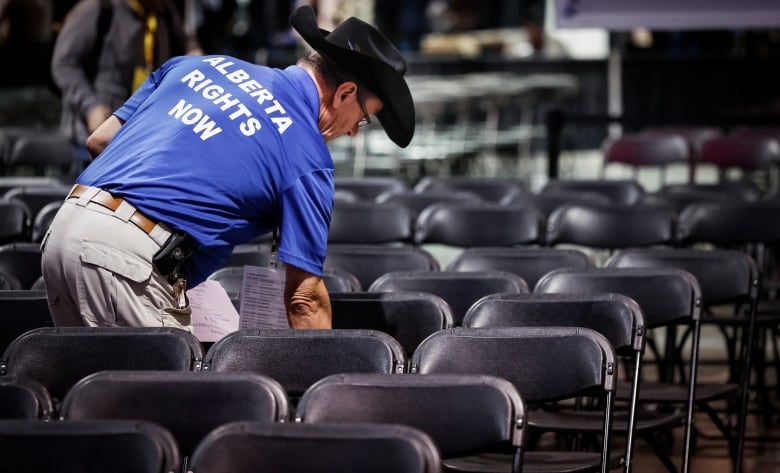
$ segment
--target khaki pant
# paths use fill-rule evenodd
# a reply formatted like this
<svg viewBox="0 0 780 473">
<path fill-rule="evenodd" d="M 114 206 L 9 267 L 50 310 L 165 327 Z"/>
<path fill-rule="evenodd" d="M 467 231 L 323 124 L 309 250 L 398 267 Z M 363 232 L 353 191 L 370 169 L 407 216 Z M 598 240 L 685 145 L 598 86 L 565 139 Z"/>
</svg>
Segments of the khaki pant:
<svg viewBox="0 0 780 473">
<path fill-rule="evenodd" d="M 51 315 L 56 326 L 156 326 L 181 328 L 192 331 L 190 308 L 180 309 L 175 308 L 171 285 L 153 266 L 152 257 L 171 234 L 164 224 L 157 224 L 149 235 L 128 220 L 135 209 L 126 201 L 114 212 L 88 200 L 94 193 L 87 192 L 80 199 L 67 199 L 57 214 L 42 242 L 42 269 Z"/>
</svg>

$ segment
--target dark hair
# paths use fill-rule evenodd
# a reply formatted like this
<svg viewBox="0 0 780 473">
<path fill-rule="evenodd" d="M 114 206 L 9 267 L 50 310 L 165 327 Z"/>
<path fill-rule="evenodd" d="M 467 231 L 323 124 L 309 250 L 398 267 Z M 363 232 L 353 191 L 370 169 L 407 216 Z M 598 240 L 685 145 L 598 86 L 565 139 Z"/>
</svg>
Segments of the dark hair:
<svg viewBox="0 0 780 473">
<path fill-rule="evenodd" d="M 313 50 L 299 60 L 299 64 L 306 64 L 316 69 L 329 89 L 333 91 L 341 84 L 347 81 L 351 81 L 357 83 L 359 89 L 371 90 L 358 80 L 346 73 L 333 61 L 329 58 Z"/>
</svg>

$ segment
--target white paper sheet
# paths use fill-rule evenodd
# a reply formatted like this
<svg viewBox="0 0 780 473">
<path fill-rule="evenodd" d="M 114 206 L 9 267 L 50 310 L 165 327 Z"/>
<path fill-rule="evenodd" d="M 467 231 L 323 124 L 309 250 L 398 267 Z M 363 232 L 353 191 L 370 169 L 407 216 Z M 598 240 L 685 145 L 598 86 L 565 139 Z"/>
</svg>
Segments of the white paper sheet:
<svg viewBox="0 0 780 473">
<path fill-rule="evenodd" d="M 239 325 L 240 329 L 249 328 L 289 328 L 284 301 L 285 270 L 257 266 L 245 265 L 240 300 L 240 310 Z"/>
<path fill-rule="evenodd" d="M 211 342 L 217 341 L 229 333 L 236 331 L 239 327 L 239 315 L 227 293 L 218 281 L 207 280 L 197 286 L 187 291 L 192 314 L 193 333 L 200 341 Z"/>
</svg>

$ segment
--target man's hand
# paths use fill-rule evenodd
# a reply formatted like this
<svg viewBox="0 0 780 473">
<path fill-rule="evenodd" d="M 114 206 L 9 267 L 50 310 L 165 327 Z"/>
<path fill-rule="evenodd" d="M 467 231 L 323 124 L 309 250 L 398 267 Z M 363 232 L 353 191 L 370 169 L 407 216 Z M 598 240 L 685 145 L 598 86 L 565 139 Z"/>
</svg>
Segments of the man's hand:
<svg viewBox="0 0 780 473">
<path fill-rule="evenodd" d="M 329 295 L 321 277 L 312 274 L 290 265 L 286 265 L 285 301 L 289 326 L 295 329 L 332 329 L 332 318 Z"/>
</svg>

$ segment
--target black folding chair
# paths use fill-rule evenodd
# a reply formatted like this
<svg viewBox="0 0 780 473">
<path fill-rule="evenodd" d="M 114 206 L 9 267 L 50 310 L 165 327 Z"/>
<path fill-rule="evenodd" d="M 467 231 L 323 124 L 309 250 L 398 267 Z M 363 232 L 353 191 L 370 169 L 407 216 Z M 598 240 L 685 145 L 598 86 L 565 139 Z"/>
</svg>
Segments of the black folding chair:
<svg viewBox="0 0 780 473">
<path fill-rule="evenodd" d="M 371 201 L 350 202 L 340 201 L 335 203 L 332 210 L 328 238 L 328 244 L 340 243 L 357 244 L 410 244 L 412 240 L 412 216 L 406 207 L 391 203 L 378 203 Z"/>
<path fill-rule="evenodd" d="M 636 436 L 642 438 L 653 450 L 669 471 L 676 472 L 677 468 L 665 448 L 659 444 L 653 434 L 659 431 L 667 431 L 683 423 L 685 428 L 682 450 L 682 472 L 688 473 L 690 466 L 694 408 L 697 390 L 697 378 L 700 335 L 701 290 L 694 276 L 680 268 L 600 268 L 583 269 L 559 269 L 546 274 L 537 284 L 534 293 L 557 293 L 580 294 L 610 293 L 623 294 L 637 302 L 642 311 L 646 327 L 651 330 L 663 328 L 667 334 L 666 348 L 673 346 L 678 325 L 691 326 L 691 346 L 687 364 L 687 378 L 673 380 L 673 368 L 683 362 L 674 356 L 674 350 L 662 357 L 649 337 L 645 338 L 657 359 L 670 360 L 659 369 L 659 382 L 653 391 L 677 397 L 683 392 L 683 408 L 678 423 L 674 423 L 675 416 L 670 417 L 666 412 L 659 412 L 656 417 L 651 413 L 640 414 L 649 417 L 649 423 L 646 429 L 637 422 Z M 627 382 L 619 382 L 617 392 L 619 398 L 626 400 L 631 399 L 632 385 Z M 650 381 L 640 379 L 638 401 L 641 406 L 650 390 Z"/>
<path fill-rule="evenodd" d="M 486 295 L 496 293 L 525 293 L 530 292 L 526 283 L 519 275 L 503 271 L 475 271 L 471 272 L 449 271 L 398 271 L 387 273 L 376 280 L 369 288 L 368 292 L 428 292 L 436 295 L 445 300 L 452 309 L 455 325 L 459 325 L 469 307 L 480 298 Z"/>
<path fill-rule="evenodd" d="M 515 387 L 507 381 L 493 376 L 432 374 L 425 375 L 337 374 L 324 378 L 313 385 L 303 394 L 296 411 L 296 421 L 311 424 L 354 422 L 383 423 L 396 423 L 420 429 L 431 437 L 439 452 L 447 470 L 458 470 L 457 465 L 464 464 L 473 453 L 492 449 L 499 445 L 506 446 L 512 450 L 511 472 L 518 473 L 522 471 L 522 454 L 525 412 L 522 400 Z"/>
<path fill-rule="evenodd" d="M 528 421 L 532 422 L 533 408 L 547 402 L 553 402 L 585 396 L 597 399 L 602 407 L 602 443 L 597 451 L 526 451 L 523 460 L 523 471 L 597 471 L 607 473 L 610 463 L 612 414 L 617 367 L 614 350 L 604 336 L 590 329 L 577 327 L 525 327 L 473 328 L 458 327 L 434 333 L 421 344 L 412 356 L 411 372 L 423 375 L 436 374 L 477 374 L 502 377 L 513 384 L 528 407 Z M 479 464 L 479 471 L 505 471 L 511 463 L 511 455 L 480 455 L 471 465 Z"/>
<path fill-rule="evenodd" d="M 508 177 L 482 177 L 461 175 L 459 176 L 425 176 L 416 183 L 413 188 L 414 192 L 422 193 L 448 191 L 464 191 L 471 192 L 479 196 L 484 201 L 497 203 L 526 192 L 525 187 L 519 179 Z"/>
<path fill-rule="evenodd" d="M 18 242 L 14 243 L 10 243 L 0 246 L 0 272 L 13 275 L 19 280 L 22 289 L 30 289 L 33 283 L 42 275 L 41 266 L 41 254 L 40 244 L 29 242 Z"/>
<path fill-rule="evenodd" d="M 414 240 L 417 245 L 439 244 L 458 247 L 531 245 L 542 243 L 544 232 L 544 215 L 534 206 L 504 205 L 493 202 L 477 202 L 459 201 L 433 204 L 422 211 L 415 222 Z"/>
<path fill-rule="evenodd" d="M 36 328 L 53 326 L 45 290 L 20 289 L 16 290 L 0 290 L 0 350 L 4 350 L 12 341 L 26 332 Z"/>
<path fill-rule="evenodd" d="M 106 419 L 135 419 L 153 422 L 167 429 L 173 436 L 185 464 L 199 443 L 209 432 L 223 424 L 236 421 L 273 422 L 286 422 L 290 415 L 287 396 L 280 384 L 270 377 L 248 372 L 189 372 L 112 370 L 94 373 L 85 377 L 70 388 L 62 402 L 59 415 L 63 422 Z"/>
<path fill-rule="evenodd" d="M 582 251 L 574 249 L 534 247 L 474 247 L 463 249 L 444 269 L 448 271 L 483 271 L 496 270 L 505 271 L 517 274 L 525 280 L 529 288 L 533 288 L 541 276 L 554 269 L 566 267 L 585 268 L 594 267 L 594 263 L 590 256 Z"/>
<path fill-rule="evenodd" d="M 329 244 L 327 250 L 327 254 L 325 262 L 325 269 L 339 269 L 352 274 L 358 279 L 361 288 L 365 290 L 380 276 L 391 271 L 414 270 L 427 270 L 436 271 L 440 269 L 438 260 L 429 252 L 423 248 L 405 245 L 401 246 L 393 246 L 370 244 Z"/>
<path fill-rule="evenodd" d="M 329 374 L 348 372 L 403 373 L 406 361 L 405 355 L 399 343 L 386 333 L 370 330 L 334 329 L 330 330 L 244 329 L 229 334 L 213 344 L 207 352 L 203 364 L 203 371 L 249 371 L 269 376 L 281 383 L 293 403 L 313 383 Z"/>
<path fill-rule="evenodd" d="M 345 293 L 330 293 L 330 298 L 334 329 L 365 329 L 385 332 L 401 344 L 408 359 L 421 341 L 431 334 L 439 330 L 452 327 L 454 323 L 453 311 L 442 298 L 431 293 L 417 292 L 349 292 Z"/>
<path fill-rule="evenodd" d="M 358 177 L 348 176 L 336 176 L 334 179 L 334 188 L 338 191 L 347 191 L 355 195 L 360 201 L 373 201 L 381 194 L 392 191 L 404 191 L 409 189 L 409 184 L 404 180 L 400 178 L 391 176 L 362 176 Z"/>
<path fill-rule="evenodd" d="M 0 376 L 14 376 L 27 377 L 37 381 L 47 388 L 58 407 L 69 388 L 82 378 L 97 371 L 113 369 L 186 371 L 199 370 L 203 354 L 201 344 L 190 332 L 175 328 L 139 327 L 44 327 L 29 331 L 17 338 L 8 346 L 0 359 Z"/>
<path fill-rule="evenodd" d="M 54 410 L 53 400 L 45 387 L 36 381 L 28 378 L 13 376 L 1 376 L 0 381 L 0 419 L 51 420 Z"/>
<path fill-rule="evenodd" d="M 620 294 L 560 294 L 532 293 L 528 294 L 503 294 L 486 296 L 472 306 L 464 317 L 463 326 L 474 328 L 574 326 L 590 328 L 603 334 L 614 348 L 621 364 L 619 368 L 625 375 L 618 375 L 631 382 L 631 396 L 625 409 L 613 411 L 613 433 L 626 435 L 624 471 L 631 472 L 637 405 L 638 388 L 645 345 L 644 338 L 646 330 L 641 310 L 635 301 Z M 573 410 L 564 406 L 558 410 L 535 410 L 530 418 L 529 425 L 532 433 L 554 432 L 565 436 L 574 437 L 588 433 L 592 435 L 600 433 L 602 427 L 599 416 L 594 416 L 588 411 Z"/>
<path fill-rule="evenodd" d="M 590 194 L 602 196 L 610 201 L 620 205 L 631 205 L 636 203 L 644 196 L 646 192 L 643 186 L 636 179 L 556 179 L 548 181 L 540 190 L 538 194 L 543 196 L 550 195 L 561 195 L 569 197 L 574 197 L 578 194 L 586 195 Z"/>
<path fill-rule="evenodd" d="M 758 296 L 758 306 L 755 317 L 748 318 L 748 323 L 744 330 L 743 345 L 745 366 L 754 367 L 749 371 L 741 374 L 742 392 L 747 394 L 753 387 L 763 405 L 762 414 L 766 415 L 769 397 L 769 391 L 765 373 L 767 366 L 766 343 L 773 343 L 776 366 L 779 358 L 777 338 L 780 321 L 776 307 L 777 303 L 775 293 L 777 288 L 778 272 L 777 254 L 780 242 L 780 226 L 776 223 L 780 214 L 780 201 L 768 199 L 754 202 L 732 200 L 728 202 L 700 202 L 689 205 L 680 213 L 678 226 L 677 239 L 680 245 L 692 247 L 704 246 L 735 250 L 744 252 L 752 257 L 758 269 L 758 285 L 756 289 Z M 740 418 L 745 418 L 748 408 L 748 395 L 741 398 Z M 741 468 L 743 452 L 741 448 L 737 452 L 737 468 Z M 754 371 L 757 379 L 752 387 L 750 377 Z"/>
<path fill-rule="evenodd" d="M 307 473 L 335 472 L 348 473 L 437 473 L 441 472 L 439 455 L 429 436 L 415 428 L 394 424 L 371 424 L 367 423 L 321 424 L 234 422 L 215 429 L 200 443 L 189 464 L 189 472 L 194 473 L 254 473 L 268 471 Z"/>
<path fill-rule="evenodd" d="M 182 461 L 171 433 L 156 424 L 145 421 L 122 419 L 123 420 L 61 421 L 44 422 L 39 420 L 0 420 L 0 471 L 4 473 L 56 473 L 69 472 L 92 473 L 176 473 L 181 471 Z"/>
<path fill-rule="evenodd" d="M 738 341 L 735 334 L 729 334 L 725 327 L 744 327 L 755 314 L 757 303 L 758 269 L 750 256 L 737 251 L 714 249 L 636 249 L 618 251 L 606 263 L 606 267 L 674 267 L 684 269 L 696 277 L 702 292 L 702 306 L 701 325 L 712 324 L 721 328 L 726 340 L 726 349 L 730 372 L 726 383 L 710 384 L 697 386 L 696 404 L 706 412 L 728 442 L 733 461 L 736 461 L 737 452 L 744 441 L 744 432 L 735 434 L 728 422 L 721 419 L 712 403 L 723 399 L 733 401 L 739 391 L 739 383 L 743 373 L 750 373 L 750 366 L 745 365 L 743 353 L 737 354 Z M 688 337 L 683 334 L 676 342 L 677 358 Z M 745 418 L 738 418 L 737 427 L 745 422 Z M 726 315 L 722 313 L 726 307 L 730 309 Z M 666 397 L 665 402 L 672 402 L 672 398 Z M 681 396 L 678 402 L 683 402 L 685 396 Z"/>
</svg>

